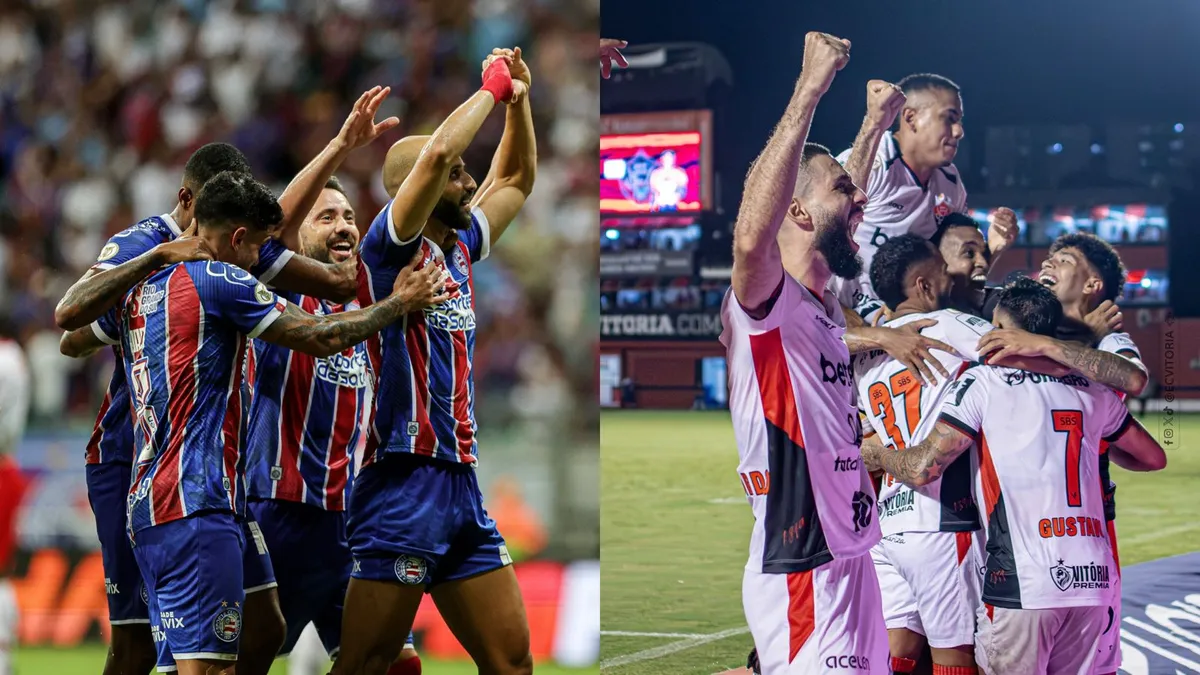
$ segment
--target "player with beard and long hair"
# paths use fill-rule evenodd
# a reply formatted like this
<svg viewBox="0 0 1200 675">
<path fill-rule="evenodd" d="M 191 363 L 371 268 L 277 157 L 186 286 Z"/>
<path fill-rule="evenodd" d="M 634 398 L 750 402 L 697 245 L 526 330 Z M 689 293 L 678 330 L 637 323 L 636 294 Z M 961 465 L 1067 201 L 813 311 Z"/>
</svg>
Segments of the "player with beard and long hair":
<svg viewBox="0 0 1200 675">
<path fill-rule="evenodd" d="M 425 592 L 430 593 L 442 617 L 482 672 L 513 675 L 533 672 L 529 630 L 522 597 L 505 543 L 484 507 L 475 471 L 477 449 L 472 366 L 476 323 L 472 265 L 483 260 L 517 214 L 534 186 L 537 156 L 529 98 L 530 72 L 519 50 L 495 50 L 483 63 L 483 88 L 455 110 L 431 136 L 403 138 L 387 152 L 383 180 L 392 200 L 374 219 L 361 244 L 359 302 L 365 307 L 374 303 L 398 272 L 418 251 L 424 262 L 449 272 L 448 287 L 459 295 L 391 326 L 367 344 L 376 397 L 361 467 L 351 491 L 347 529 L 354 567 L 346 594 L 341 649 L 333 671 L 339 675 L 382 675 L 397 655 Z M 487 178 L 478 186 L 460 158 L 494 107 L 507 103 L 505 130 Z"/>
<path fill-rule="evenodd" d="M 738 469 L 754 518 L 743 584 L 743 604 L 763 673 L 889 673 L 887 635 L 882 616 L 880 590 L 868 552 L 880 537 L 871 483 L 860 456 L 861 429 L 855 403 L 842 308 L 825 286 L 833 275 L 853 278 L 862 271 L 850 233 L 861 220 L 866 197 L 824 147 L 806 142 L 815 108 L 849 58 L 850 42 L 813 31 L 806 35 L 802 71 L 784 116 L 749 173 L 735 228 L 732 287 L 724 299 L 722 341 L 728 352 L 731 415 L 740 458 Z"/>
</svg>

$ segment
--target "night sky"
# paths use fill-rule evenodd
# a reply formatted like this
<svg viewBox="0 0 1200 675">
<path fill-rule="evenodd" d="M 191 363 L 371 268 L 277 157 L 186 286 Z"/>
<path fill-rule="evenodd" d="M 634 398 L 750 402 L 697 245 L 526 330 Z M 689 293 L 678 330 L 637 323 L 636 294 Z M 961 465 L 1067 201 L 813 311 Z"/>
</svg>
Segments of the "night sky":
<svg viewBox="0 0 1200 675">
<path fill-rule="evenodd" d="M 952 78 L 963 88 L 966 137 L 981 152 L 985 127 L 1002 124 L 1103 122 L 1113 120 L 1200 122 L 1200 3 L 1189 0 L 1080 1 L 912 0 L 905 2 L 846 0 L 831 2 L 791 0 L 603 0 L 601 36 L 628 40 L 631 44 L 655 42 L 705 42 L 718 48 L 732 65 L 735 89 L 723 140 L 729 145 L 723 179 L 738 193 L 747 168 L 780 117 L 800 71 L 804 32 L 818 29 L 852 41 L 851 59 L 818 107 L 810 140 L 827 144 L 835 153 L 849 146 L 863 118 L 866 80 L 876 78 L 894 81 L 912 72 L 930 71 Z"/>
</svg>

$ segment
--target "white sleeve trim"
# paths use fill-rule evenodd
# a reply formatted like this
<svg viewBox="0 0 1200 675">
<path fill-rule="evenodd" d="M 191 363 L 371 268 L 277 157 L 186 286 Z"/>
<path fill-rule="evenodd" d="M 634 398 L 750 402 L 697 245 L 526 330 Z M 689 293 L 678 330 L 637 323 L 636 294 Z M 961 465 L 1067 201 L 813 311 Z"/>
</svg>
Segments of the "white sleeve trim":
<svg viewBox="0 0 1200 675">
<path fill-rule="evenodd" d="M 256 338 L 280 317 L 283 313 L 276 305 L 253 329 L 246 336 L 252 339 Z M 278 302 L 284 304 L 285 308 L 287 301 L 282 298 L 278 298 Z"/>
<path fill-rule="evenodd" d="M 266 270 L 258 276 L 258 280 L 264 284 L 269 284 L 292 258 L 296 254 L 291 250 L 286 248 L 279 256 L 273 264 Z"/>
<path fill-rule="evenodd" d="M 490 225 L 485 212 L 477 206 L 472 209 L 472 216 L 478 221 L 481 232 L 481 240 L 479 261 L 485 260 L 488 256 L 490 252 Z"/>
<path fill-rule="evenodd" d="M 387 226 L 389 237 L 394 244 L 398 246 L 404 246 L 409 245 L 418 240 L 423 235 L 423 229 L 414 235 L 412 239 L 405 241 L 400 240 L 394 224 L 392 206 L 394 201 L 394 197 L 393 200 L 389 201 L 385 207 L 387 211 Z"/>
<path fill-rule="evenodd" d="M 100 325 L 99 321 L 96 321 L 90 324 L 94 335 L 102 342 L 106 344 L 115 346 L 120 344 L 119 340 L 114 339 L 108 335 Z"/>
<path fill-rule="evenodd" d="M 93 264 L 91 268 L 100 271 L 105 271 L 113 268 L 115 266 L 113 264 L 105 262 L 97 263 Z M 148 623 L 148 619 L 146 622 Z"/>
</svg>

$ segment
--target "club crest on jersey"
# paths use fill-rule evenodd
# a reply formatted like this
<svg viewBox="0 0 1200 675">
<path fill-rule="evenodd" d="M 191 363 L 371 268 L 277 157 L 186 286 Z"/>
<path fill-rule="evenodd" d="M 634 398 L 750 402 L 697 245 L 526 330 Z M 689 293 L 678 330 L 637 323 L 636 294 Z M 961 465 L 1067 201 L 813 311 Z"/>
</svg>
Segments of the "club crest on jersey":
<svg viewBox="0 0 1200 675">
<path fill-rule="evenodd" d="M 455 246 L 452 256 L 452 260 L 455 267 L 461 274 L 466 275 L 468 272 L 467 261 L 460 247 Z"/>
<path fill-rule="evenodd" d="M 402 555 L 397 558 L 394 567 L 394 571 L 399 581 L 404 584 L 413 585 L 421 584 L 425 581 L 427 574 L 427 564 L 423 559 L 412 556 Z"/>
<path fill-rule="evenodd" d="M 951 213 L 952 209 L 948 199 L 945 194 L 939 193 L 935 198 L 934 214 L 936 220 L 940 223 L 941 220 Z"/>
<path fill-rule="evenodd" d="M 215 636 L 223 642 L 231 643 L 237 640 L 240 635 L 242 624 L 242 617 L 236 602 L 234 607 L 229 607 L 223 602 L 224 609 L 215 616 L 212 626 Z"/>
<path fill-rule="evenodd" d="M 98 263 L 113 258 L 119 251 L 119 246 L 115 243 L 107 243 L 102 249 L 97 259 Z"/>
<path fill-rule="evenodd" d="M 148 589 L 144 581 L 141 585 L 140 596 L 143 602 L 148 606 L 149 604 Z"/>
<path fill-rule="evenodd" d="M 255 299 L 261 304 L 271 304 L 274 300 L 273 294 L 260 282 L 256 284 L 255 291 Z"/>
</svg>

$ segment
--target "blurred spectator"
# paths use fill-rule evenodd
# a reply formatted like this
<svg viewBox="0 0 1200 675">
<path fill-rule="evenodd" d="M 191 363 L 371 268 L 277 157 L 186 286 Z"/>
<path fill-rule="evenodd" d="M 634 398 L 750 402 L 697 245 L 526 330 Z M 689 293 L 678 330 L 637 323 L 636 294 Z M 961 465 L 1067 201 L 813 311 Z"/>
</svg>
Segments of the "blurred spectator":
<svg viewBox="0 0 1200 675">
<path fill-rule="evenodd" d="M 599 292 L 595 271 L 598 78 L 594 75 L 598 2 L 513 0 L 125 0 L 14 0 L 0 4 L 0 316 L 11 316 L 37 376 L 34 420 L 91 424 L 111 366 L 103 357 L 77 363 L 59 356 L 52 309 L 65 290 L 94 260 L 105 238 L 143 217 L 169 211 L 188 155 L 204 142 L 230 140 L 245 152 L 258 177 L 280 193 L 292 176 L 334 135 L 359 92 L 380 83 L 394 89 L 379 116 L 399 115 L 402 125 L 370 148 L 355 154 L 339 171 L 365 226 L 386 200 L 379 173 L 384 152 L 403 135 L 428 133 L 478 86 L 480 61 L 493 47 L 522 45 L 533 74 L 532 97 L 540 157 L 537 186 L 524 211 L 477 278 L 479 325 L 475 375 L 481 399 L 477 412 L 483 429 L 523 424 L 553 425 L 547 436 L 595 437 L 594 375 Z M 475 178 L 482 181 L 503 128 L 503 114 L 496 113 L 464 159 Z"/>
</svg>

